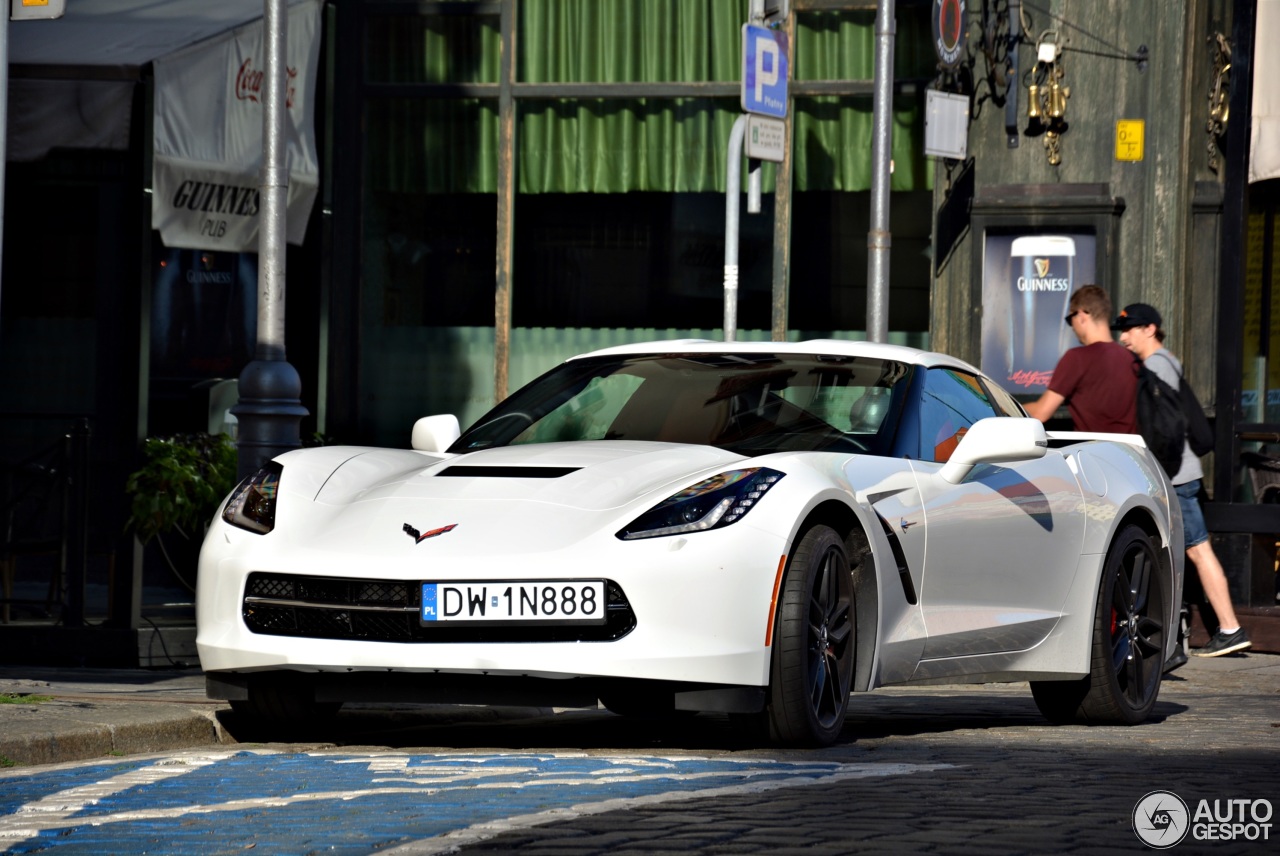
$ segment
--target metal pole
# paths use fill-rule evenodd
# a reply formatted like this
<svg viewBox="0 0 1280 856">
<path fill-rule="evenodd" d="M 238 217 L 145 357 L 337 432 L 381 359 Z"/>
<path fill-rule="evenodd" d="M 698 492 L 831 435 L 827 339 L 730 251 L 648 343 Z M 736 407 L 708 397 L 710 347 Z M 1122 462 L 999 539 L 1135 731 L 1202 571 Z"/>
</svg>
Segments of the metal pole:
<svg viewBox="0 0 1280 856">
<path fill-rule="evenodd" d="M 285 360 L 285 254 L 288 178 L 285 129 L 287 56 L 287 0 L 264 0 L 264 99 L 263 158 L 260 187 L 257 342 L 254 360 L 242 372 L 239 383 L 240 401 L 232 410 L 239 420 L 238 449 L 238 470 L 241 477 L 252 474 L 264 463 L 279 454 L 300 446 L 300 421 L 307 413 L 300 403 L 301 381 L 296 369 Z"/>
<path fill-rule="evenodd" d="M 741 189 L 741 161 L 747 116 L 743 114 L 736 119 L 731 131 L 727 156 L 725 249 L 724 260 L 724 342 L 733 342 L 736 337 L 737 305 L 739 280 L 738 252 L 740 195 Z"/>
<path fill-rule="evenodd" d="M 8 47 L 9 11 L 6 7 L 0 22 L 0 271 L 3 266 L 2 252 L 4 229 L 4 215 L 5 181 L 7 157 L 7 106 L 9 53 Z"/>
<path fill-rule="evenodd" d="M 1245 259 L 1247 255 L 1248 213 L 1247 197 L 1253 87 L 1267 83 L 1253 80 L 1253 62 L 1257 5 L 1256 0 L 1236 0 L 1232 5 L 1232 61 L 1229 111 L 1230 121 L 1225 141 L 1223 206 L 1219 252 L 1219 278 L 1217 330 L 1218 342 L 1233 344 L 1218 348 L 1214 420 L 1215 436 L 1212 505 L 1228 504 L 1237 500 L 1237 463 L 1241 447 L 1235 427 L 1245 419 L 1241 403 L 1243 392 L 1243 348 L 1239 345 L 1244 326 Z"/>
<path fill-rule="evenodd" d="M 775 179 L 775 217 L 773 239 L 771 302 L 771 341 L 787 341 L 788 316 L 790 245 L 792 210 L 792 152 L 794 117 L 794 101 L 790 95 L 785 119 L 784 160 L 776 166 Z M 790 4 L 785 19 L 784 30 L 789 36 L 797 31 L 794 25 L 795 11 Z M 788 94 L 792 77 L 792 63 L 787 62 Z"/>
<path fill-rule="evenodd" d="M 516 146 L 516 102 L 514 97 L 516 33 L 516 7 L 513 0 L 504 0 L 501 6 L 500 20 L 501 53 L 498 107 L 499 155 L 497 170 L 497 242 L 495 296 L 494 404 L 504 400 L 508 396 L 512 314 L 514 239 L 515 156 Z"/>
<path fill-rule="evenodd" d="M 874 342 L 886 342 L 888 330 L 888 293 L 891 234 L 889 228 L 889 202 L 892 132 L 893 61 L 896 26 L 894 0 L 881 0 L 877 3 L 874 95 L 871 206 L 870 228 L 867 241 L 868 251 L 867 317 L 866 330 L 867 340 Z"/>
<path fill-rule="evenodd" d="M 80 627 L 84 625 L 85 591 L 87 572 L 87 543 L 89 523 L 89 461 L 91 430 L 89 419 L 80 417 L 66 439 L 68 452 L 65 478 L 67 515 L 65 549 L 63 561 L 65 571 L 66 601 L 62 624 L 67 627 Z"/>
<path fill-rule="evenodd" d="M 757 158 L 748 158 L 748 168 L 747 211 L 751 214 L 761 213 L 762 207 L 762 161 Z M 749 22 L 758 25 L 763 23 L 763 0 L 751 0 Z"/>
<path fill-rule="evenodd" d="M 266 86 L 264 96 L 263 162 L 261 172 L 261 202 L 259 226 L 259 296 L 256 358 L 264 360 L 285 360 L 284 339 L 285 301 L 285 225 L 288 187 L 285 141 L 284 71 L 286 67 L 287 9 L 285 0 L 264 0 L 264 34 Z"/>
<path fill-rule="evenodd" d="M 751 214 L 759 214 L 762 210 L 762 160 L 754 158 L 748 158 L 748 190 L 747 211 Z"/>
</svg>

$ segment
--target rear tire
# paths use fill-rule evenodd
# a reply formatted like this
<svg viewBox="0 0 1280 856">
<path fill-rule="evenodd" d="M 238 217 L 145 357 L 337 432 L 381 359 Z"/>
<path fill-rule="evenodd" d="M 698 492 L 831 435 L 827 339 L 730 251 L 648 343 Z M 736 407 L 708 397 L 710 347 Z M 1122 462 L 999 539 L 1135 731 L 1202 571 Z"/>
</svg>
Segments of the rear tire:
<svg viewBox="0 0 1280 856">
<path fill-rule="evenodd" d="M 846 716 L 854 663 L 855 639 L 854 599 L 851 568 L 843 539 L 829 526 L 817 526 L 805 533 L 795 550 L 784 579 L 775 626 L 768 702 L 764 714 L 772 740 L 791 745 L 829 745 L 839 736 Z"/>
<path fill-rule="evenodd" d="M 1167 592 L 1159 580 L 1160 566 L 1156 550 L 1146 532 L 1131 524 L 1120 532 L 1108 552 L 1097 597 L 1090 674 L 1074 681 L 1032 681 L 1031 688 L 1036 704 L 1045 717 L 1055 723 L 1083 722 L 1089 723 L 1137 724 L 1147 719 L 1156 702 L 1162 676 L 1166 637 Z"/>
</svg>

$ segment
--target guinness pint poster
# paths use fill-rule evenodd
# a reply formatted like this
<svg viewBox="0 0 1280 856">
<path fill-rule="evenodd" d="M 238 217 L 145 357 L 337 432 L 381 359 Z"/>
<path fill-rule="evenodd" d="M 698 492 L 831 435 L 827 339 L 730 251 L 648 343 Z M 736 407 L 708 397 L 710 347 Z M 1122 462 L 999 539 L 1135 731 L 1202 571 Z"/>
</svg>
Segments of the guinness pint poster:
<svg viewBox="0 0 1280 856">
<path fill-rule="evenodd" d="M 1052 234 L 985 234 L 984 247 L 981 343 L 982 347 L 981 368 L 1014 395 L 1038 395 L 1046 389 L 1057 361 L 1066 350 L 1079 344 L 1069 325 L 1064 322 L 1072 292 L 1083 285 L 1095 283 L 1096 238 L 1091 234 L 1076 233 Z"/>
</svg>

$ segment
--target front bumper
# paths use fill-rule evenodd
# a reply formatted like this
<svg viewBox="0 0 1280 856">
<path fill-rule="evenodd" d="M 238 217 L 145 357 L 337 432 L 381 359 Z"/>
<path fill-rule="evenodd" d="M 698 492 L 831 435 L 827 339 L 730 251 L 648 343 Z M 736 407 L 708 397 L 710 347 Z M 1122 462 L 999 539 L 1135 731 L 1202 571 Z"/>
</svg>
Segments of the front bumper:
<svg viewBox="0 0 1280 856">
<path fill-rule="evenodd" d="M 635 624 L 619 638 L 597 641 L 384 641 L 356 638 L 326 638 L 253 632 L 243 618 L 246 583 L 253 572 L 349 578 L 361 558 L 246 534 L 216 523 L 201 554 L 197 600 L 197 648 L 205 672 L 249 672 L 285 669 L 308 672 L 401 672 L 567 679 L 579 677 L 633 679 L 719 685 L 766 686 L 770 651 L 766 642 L 772 617 L 772 598 L 785 548 L 783 538 L 743 523 L 694 536 L 624 542 L 606 535 L 566 549 L 524 556 L 514 563 L 510 553 L 439 560 L 431 571 L 416 563 L 380 559 L 361 568 L 369 578 L 398 581 L 411 591 L 424 579 L 511 580 L 609 579 L 624 593 Z"/>
</svg>

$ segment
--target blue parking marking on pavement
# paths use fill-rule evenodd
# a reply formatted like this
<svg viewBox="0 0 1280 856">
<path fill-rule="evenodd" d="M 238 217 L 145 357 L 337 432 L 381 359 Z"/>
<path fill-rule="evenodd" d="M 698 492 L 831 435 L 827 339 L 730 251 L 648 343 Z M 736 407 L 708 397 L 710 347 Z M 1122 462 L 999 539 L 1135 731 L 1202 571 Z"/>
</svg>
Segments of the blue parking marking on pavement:
<svg viewBox="0 0 1280 856">
<path fill-rule="evenodd" d="M 0 816 L 0 846 L 13 853 L 145 852 L 220 853 L 250 847 L 266 852 L 369 853 L 376 849 L 454 835 L 511 818 L 529 818 L 594 804 L 686 794 L 805 785 L 855 776 L 905 774 L 946 765 L 849 764 L 758 759 L 528 753 L 494 754 L 278 754 L 264 750 L 180 755 L 119 768 L 103 765 L 1 780 L 9 813 Z"/>
<path fill-rule="evenodd" d="M 0 778 L 0 818 L 13 814 L 22 806 L 40 798 L 58 793 L 81 784 L 87 780 L 101 779 L 154 764 L 153 759 L 133 760 L 123 760 L 115 762 L 41 771 L 34 774 L 13 774 Z M 0 838 L 0 847 L 4 839 Z"/>
</svg>

